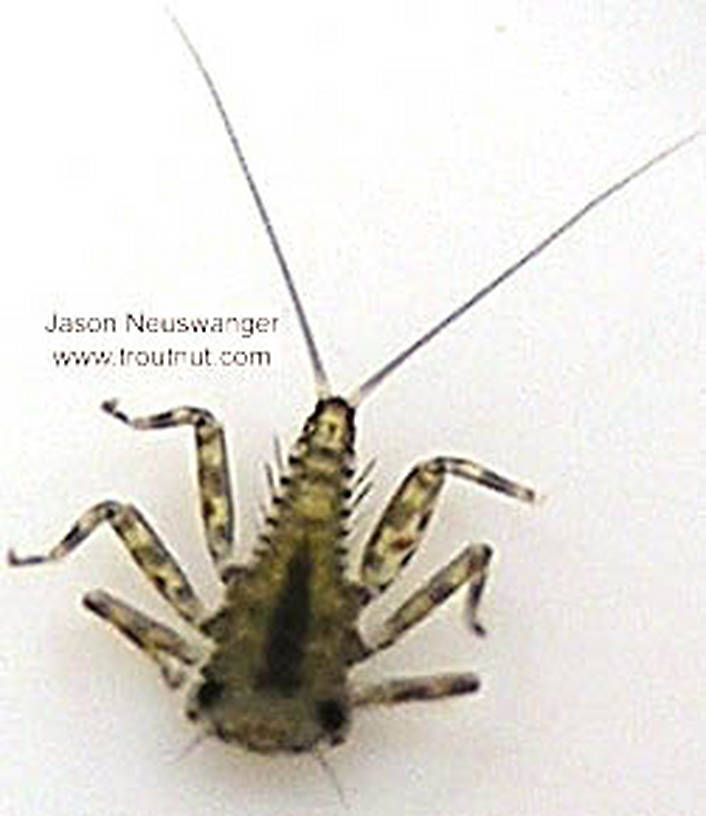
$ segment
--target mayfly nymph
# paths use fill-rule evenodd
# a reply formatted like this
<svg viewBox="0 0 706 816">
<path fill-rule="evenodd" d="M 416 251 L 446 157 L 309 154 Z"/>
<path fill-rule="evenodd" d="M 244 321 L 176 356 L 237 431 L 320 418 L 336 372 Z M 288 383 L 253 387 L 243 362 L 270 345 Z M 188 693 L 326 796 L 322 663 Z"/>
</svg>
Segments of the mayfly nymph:
<svg viewBox="0 0 706 816">
<path fill-rule="evenodd" d="M 369 469 L 354 470 L 355 411 L 380 383 L 418 350 L 580 221 L 587 213 L 695 137 L 696 133 L 658 154 L 590 200 L 518 260 L 343 398 L 332 390 L 287 262 L 217 89 L 199 55 L 177 20 L 173 20 L 209 89 L 257 209 L 295 309 L 314 372 L 318 400 L 280 473 L 271 479 L 271 502 L 254 556 L 249 562 L 234 550 L 235 510 L 230 485 L 223 427 L 207 409 L 185 406 L 148 416 L 130 417 L 113 399 L 102 404 L 107 413 L 137 430 L 190 426 L 194 433 L 201 513 L 209 555 L 223 586 L 223 599 L 215 612 L 207 611 L 179 564 L 135 505 L 114 500 L 101 501 L 83 513 L 62 540 L 46 554 L 19 557 L 11 550 L 7 557 L 13 566 L 61 561 L 103 523 L 108 523 L 150 582 L 193 632 L 186 637 L 105 591 L 95 589 L 84 596 L 84 606 L 114 626 L 158 665 L 166 682 L 175 689 L 190 681 L 186 713 L 209 735 L 261 752 L 313 750 L 317 745 L 342 743 L 349 730 L 353 708 L 434 699 L 475 692 L 480 683 L 473 671 L 405 677 L 361 685 L 350 679 L 351 670 L 373 655 L 389 647 L 462 586 L 467 588 L 469 621 L 476 633 L 484 632 L 476 616 L 491 560 L 491 547 L 481 542 L 466 545 L 382 622 L 373 636 L 364 636 L 357 625 L 363 609 L 383 595 L 417 551 L 447 476 L 460 477 L 530 504 L 536 499 L 536 492 L 466 457 L 436 456 L 416 464 L 402 481 L 364 545 L 358 569 L 349 570 L 345 520 L 369 488 Z"/>
</svg>

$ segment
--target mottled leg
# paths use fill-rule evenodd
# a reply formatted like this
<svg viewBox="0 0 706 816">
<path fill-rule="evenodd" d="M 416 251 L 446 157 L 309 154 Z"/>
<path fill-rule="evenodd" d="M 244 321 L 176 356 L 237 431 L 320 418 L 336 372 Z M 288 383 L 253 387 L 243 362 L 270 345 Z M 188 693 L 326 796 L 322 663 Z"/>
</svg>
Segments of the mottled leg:
<svg viewBox="0 0 706 816">
<path fill-rule="evenodd" d="M 117 408 L 117 400 L 104 402 L 102 407 L 106 412 L 132 427 L 139 430 L 168 428 L 183 425 L 193 426 L 195 436 L 201 513 L 204 525 L 209 553 L 220 576 L 222 576 L 232 553 L 234 534 L 234 513 L 227 461 L 224 430 L 209 411 L 192 407 L 183 407 L 146 417 L 130 417 Z"/>
<path fill-rule="evenodd" d="M 365 547 L 362 562 L 361 579 L 371 599 L 382 593 L 409 562 L 416 551 L 436 505 L 436 501 L 447 475 L 460 476 L 527 502 L 534 502 L 537 497 L 535 491 L 512 481 L 472 461 L 449 457 L 436 457 L 415 467 L 403 481 L 384 512 Z"/>
<path fill-rule="evenodd" d="M 375 684 L 365 685 L 353 691 L 352 702 L 354 706 L 383 705 L 407 702 L 431 700 L 452 696 L 476 692 L 480 687 L 480 680 L 474 673 L 463 673 L 443 674 L 420 677 L 392 679 Z"/>
<path fill-rule="evenodd" d="M 186 677 L 186 669 L 200 661 L 203 657 L 201 650 L 190 644 L 172 629 L 152 619 L 131 606 L 102 590 L 96 590 L 84 595 L 83 602 L 88 609 L 107 621 L 150 657 L 159 667 L 164 679 L 171 688 L 180 687 Z"/>
<path fill-rule="evenodd" d="M 19 557 L 11 549 L 7 556 L 10 565 L 28 565 L 60 561 L 77 547 L 103 522 L 109 522 L 138 565 L 164 598 L 168 601 L 178 614 L 190 623 L 198 622 L 204 615 L 203 605 L 196 595 L 188 580 L 176 561 L 135 506 L 108 500 L 94 506 L 82 515 L 63 539 L 45 555 L 34 555 Z"/>
<path fill-rule="evenodd" d="M 468 582 L 468 610 L 471 625 L 478 634 L 486 634 L 477 617 L 477 610 L 486 580 L 488 567 L 492 552 L 488 545 L 478 544 L 468 546 L 448 564 L 431 577 L 422 587 L 415 592 L 390 616 L 383 622 L 379 635 L 375 637 L 367 652 L 361 657 L 367 657 L 394 644 L 399 637 L 422 620 L 459 588 Z"/>
</svg>

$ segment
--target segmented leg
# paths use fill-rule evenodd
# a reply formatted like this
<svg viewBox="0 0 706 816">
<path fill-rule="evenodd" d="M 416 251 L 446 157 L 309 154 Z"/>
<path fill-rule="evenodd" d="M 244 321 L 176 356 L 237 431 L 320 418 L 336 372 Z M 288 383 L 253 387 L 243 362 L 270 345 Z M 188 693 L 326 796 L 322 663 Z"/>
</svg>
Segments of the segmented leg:
<svg viewBox="0 0 706 816">
<path fill-rule="evenodd" d="M 380 632 L 363 657 L 367 657 L 392 645 L 403 634 L 422 620 L 464 584 L 469 583 L 468 602 L 470 622 L 476 632 L 482 635 L 485 631 L 477 619 L 477 610 L 486 580 L 488 565 L 493 551 L 485 544 L 475 544 L 467 547 L 443 568 L 436 573 L 419 589 L 415 592 L 390 616 L 383 623 Z"/>
<path fill-rule="evenodd" d="M 103 522 L 109 522 L 138 565 L 152 583 L 178 614 L 190 623 L 194 623 L 203 618 L 204 608 L 177 562 L 139 511 L 134 506 L 110 500 L 97 504 L 81 515 L 66 536 L 45 555 L 34 555 L 19 557 L 11 549 L 8 555 L 10 565 L 25 565 L 59 561 L 71 553 Z"/>
<path fill-rule="evenodd" d="M 142 417 L 130 417 L 117 408 L 117 400 L 103 402 L 102 409 L 131 427 L 139 430 L 168 428 L 183 425 L 192 425 L 195 437 L 201 513 L 204 525 L 209 553 L 218 572 L 221 577 L 232 554 L 234 535 L 234 510 L 228 468 L 224 432 L 223 428 L 207 410 L 185 406 L 150 416 Z"/>
<path fill-rule="evenodd" d="M 382 705 L 438 699 L 445 697 L 476 692 L 480 687 L 480 680 L 474 673 L 463 673 L 443 674 L 421 677 L 392 679 L 376 684 L 365 685 L 353 691 L 352 702 L 354 706 Z"/>
<path fill-rule="evenodd" d="M 172 629 L 152 619 L 131 606 L 102 590 L 96 590 L 84 595 L 83 602 L 88 609 L 107 621 L 150 657 L 159 667 L 165 681 L 172 689 L 181 686 L 187 675 L 186 668 L 199 662 L 203 656 L 200 650 L 187 642 Z"/>
<path fill-rule="evenodd" d="M 383 592 L 409 562 L 416 551 L 433 512 L 446 475 L 453 475 L 468 479 L 526 502 L 534 502 L 537 496 L 534 490 L 514 482 L 470 460 L 448 457 L 436 457 L 415 467 L 404 480 L 388 505 L 364 549 L 362 565 L 362 581 L 372 599 Z"/>
</svg>

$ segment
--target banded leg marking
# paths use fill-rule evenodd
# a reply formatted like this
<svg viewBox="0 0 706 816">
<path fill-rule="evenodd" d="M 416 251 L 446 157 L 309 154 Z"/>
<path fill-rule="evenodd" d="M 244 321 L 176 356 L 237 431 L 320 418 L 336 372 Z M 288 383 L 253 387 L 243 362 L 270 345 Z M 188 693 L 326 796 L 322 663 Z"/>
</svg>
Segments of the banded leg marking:
<svg viewBox="0 0 706 816">
<path fill-rule="evenodd" d="M 137 647 L 142 650 L 157 664 L 166 683 L 173 689 L 182 685 L 187 676 L 186 669 L 200 661 L 203 657 L 201 650 L 190 644 L 171 628 L 154 620 L 128 604 L 102 590 L 96 590 L 86 594 L 83 599 L 84 606 L 112 625 Z"/>
<path fill-rule="evenodd" d="M 207 410 L 185 406 L 150 416 L 132 418 L 117 408 L 117 400 L 103 402 L 103 410 L 131 427 L 139 430 L 168 428 L 183 425 L 193 426 L 195 436 L 200 504 L 209 553 L 220 576 L 232 555 L 234 536 L 234 511 L 227 460 L 224 429 Z"/>
<path fill-rule="evenodd" d="M 136 507 L 110 500 L 95 505 L 83 513 L 64 538 L 45 555 L 34 555 L 19 557 L 11 549 L 8 554 L 8 560 L 11 565 L 28 565 L 59 561 L 71 553 L 102 523 L 109 522 L 140 568 L 160 593 L 182 618 L 193 624 L 204 617 L 204 608 L 177 562 Z"/>
<path fill-rule="evenodd" d="M 450 457 L 436 457 L 415 467 L 402 482 L 384 512 L 365 547 L 362 564 L 362 583 L 369 589 L 371 599 L 382 593 L 409 562 L 415 553 L 434 510 L 438 496 L 447 475 L 461 476 L 526 502 L 534 502 L 538 498 L 534 490 L 512 481 L 470 460 Z"/>
<path fill-rule="evenodd" d="M 391 615 L 384 621 L 379 634 L 364 657 L 367 657 L 394 644 L 400 636 L 421 621 L 462 586 L 468 582 L 468 606 L 471 625 L 478 634 L 486 634 L 477 617 L 477 609 L 487 577 L 488 566 L 492 553 L 491 548 L 484 544 L 472 544 L 466 548 L 415 592 Z"/>
<path fill-rule="evenodd" d="M 385 705 L 408 702 L 433 700 L 451 696 L 476 692 L 480 687 L 480 680 L 473 672 L 443 674 L 409 678 L 390 679 L 381 683 L 366 685 L 354 690 L 351 703 L 356 706 Z"/>
</svg>

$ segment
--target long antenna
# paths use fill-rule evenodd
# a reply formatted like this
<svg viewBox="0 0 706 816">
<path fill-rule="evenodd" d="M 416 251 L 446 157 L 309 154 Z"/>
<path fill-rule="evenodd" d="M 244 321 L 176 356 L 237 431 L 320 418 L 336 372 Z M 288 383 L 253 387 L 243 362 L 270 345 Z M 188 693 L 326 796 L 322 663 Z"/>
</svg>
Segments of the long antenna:
<svg viewBox="0 0 706 816">
<path fill-rule="evenodd" d="M 179 21 L 171 10 L 166 8 L 166 12 L 169 16 L 193 58 L 200 73 L 206 84 L 220 116 L 237 159 L 251 193 L 271 245 L 276 257 L 286 285 L 293 302 L 306 344 L 314 373 L 317 394 L 320 399 L 330 396 L 331 390 L 312 332 L 282 250 L 267 212 L 219 93 L 211 76 L 205 66 L 201 57 Z"/>
<path fill-rule="evenodd" d="M 513 275 L 586 216 L 593 209 L 653 167 L 699 136 L 703 131 L 697 131 L 659 153 L 590 200 L 518 260 L 474 294 L 471 298 L 458 307 L 409 346 L 397 355 L 358 387 L 347 401 L 355 407 L 389 376 L 395 370 L 418 350 Z"/>
</svg>

